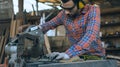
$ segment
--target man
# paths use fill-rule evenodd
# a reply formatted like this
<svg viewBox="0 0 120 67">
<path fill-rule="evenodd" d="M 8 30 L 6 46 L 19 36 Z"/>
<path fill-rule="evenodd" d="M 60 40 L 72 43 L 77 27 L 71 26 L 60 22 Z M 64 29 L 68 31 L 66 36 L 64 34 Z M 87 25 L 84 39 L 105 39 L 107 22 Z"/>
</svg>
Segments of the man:
<svg viewBox="0 0 120 67">
<path fill-rule="evenodd" d="M 92 59 L 98 58 L 97 59 L 105 56 L 105 51 L 102 47 L 101 42 L 99 35 L 100 27 L 100 10 L 98 6 L 96 5 L 85 4 L 83 0 L 61 0 L 61 6 L 63 9 L 58 15 L 51 20 L 47 22 L 42 25 L 38 25 L 38 27 L 44 32 L 42 33 L 46 33 L 48 30 L 53 29 L 60 25 L 64 25 L 66 30 L 66 33 L 69 39 L 72 44 L 72 46 L 64 52 L 60 53 L 58 52 L 54 52 L 50 54 L 47 55 L 50 57 L 57 57 L 54 59 L 69 59 L 76 56 L 82 57 L 86 60 L 91 58 L 92 55 Z M 19 27 L 18 30 L 20 32 L 22 32 L 23 29 L 28 27 L 29 26 L 31 25 L 29 23 L 28 25 L 24 25 Z M 89 57 L 90 55 L 90 58 Z"/>
<path fill-rule="evenodd" d="M 61 6 L 63 9 L 58 15 L 51 20 L 45 23 L 40 26 L 39 26 L 45 34 L 48 30 L 56 28 L 57 26 L 64 25 L 66 30 L 66 34 L 68 37 L 68 38 L 72 44 L 72 46 L 64 52 L 63 53 L 55 52 L 52 53 L 48 55 L 55 58 L 55 55 L 59 55 L 54 59 L 69 59 L 75 56 L 80 56 L 84 55 L 100 57 L 104 57 L 105 55 L 105 51 L 102 47 L 101 42 L 99 35 L 100 29 L 100 11 L 99 7 L 100 6 L 87 4 L 85 5 L 83 0 L 61 0 Z"/>
</svg>

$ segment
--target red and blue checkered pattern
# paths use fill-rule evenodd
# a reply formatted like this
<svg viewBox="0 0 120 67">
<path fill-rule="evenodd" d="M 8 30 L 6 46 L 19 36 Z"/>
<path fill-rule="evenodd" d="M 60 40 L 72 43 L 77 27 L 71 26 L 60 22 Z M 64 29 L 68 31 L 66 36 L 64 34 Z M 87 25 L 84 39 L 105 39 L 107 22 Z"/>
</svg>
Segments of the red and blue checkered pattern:
<svg viewBox="0 0 120 67">
<path fill-rule="evenodd" d="M 93 5 L 86 5 L 83 9 L 79 14 L 77 14 L 75 18 L 72 18 L 66 15 L 63 9 L 58 15 L 48 22 L 46 22 L 46 23 L 42 25 L 43 31 L 44 33 L 51 29 L 53 29 L 60 25 L 64 25 L 66 30 L 66 34 L 68 37 L 72 45 L 67 51 L 66 49 L 66 53 L 71 57 L 78 55 L 79 56 L 85 54 L 90 55 L 105 56 L 105 51 L 102 47 L 101 42 L 99 35 L 100 29 L 100 10 L 99 6 Z"/>
</svg>

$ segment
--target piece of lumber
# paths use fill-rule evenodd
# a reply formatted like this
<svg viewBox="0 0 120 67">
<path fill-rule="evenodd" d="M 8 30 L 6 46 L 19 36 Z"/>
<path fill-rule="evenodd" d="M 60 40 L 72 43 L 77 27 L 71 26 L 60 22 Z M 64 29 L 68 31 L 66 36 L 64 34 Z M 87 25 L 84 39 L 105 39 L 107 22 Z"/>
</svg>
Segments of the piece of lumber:
<svg viewBox="0 0 120 67">
<path fill-rule="evenodd" d="M 120 60 L 120 56 L 108 55 L 107 54 L 107 58 L 116 59 L 116 60 Z"/>
<path fill-rule="evenodd" d="M 113 8 L 101 9 L 101 13 L 103 14 L 110 13 L 120 13 L 120 7 L 117 7 Z"/>
<path fill-rule="evenodd" d="M 23 20 L 22 19 L 18 19 L 17 22 L 16 27 L 15 34 L 18 34 L 19 33 L 18 29 L 22 24 Z"/>
<path fill-rule="evenodd" d="M 1 54 L 2 49 L 4 38 L 4 36 L 1 36 L 0 47 L 0 56 Z"/>
<path fill-rule="evenodd" d="M 44 33 L 45 45 L 48 55 L 49 54 L 51 53 L 51 50 L 49 40 L 47 35 L 45 34 Z"/>
<path fill-rule="evenodd" d="M 5 39 L 1 42 L 3 42 L 2 45 L 2 49 L 0 59 L 0 63 L 2 63 L 2 60 L 4 57 L 3 58 L 4 54 L 5 49 L 4 51 L 5 47 L 9 34 L 8 35 L 9 31 L 9 26 L 6 30 L 4 38 Z"/>
<path fill-rule="evenodd" d="M 15 37 L 15 33 L 16 25 L 16 20 L 15 20 L 11 22 L 10 33 L 10 37 L 13 38 Z"/>
<path fill-rule="evenodd" d="M 4 42 L 5 37 L 3 36 L 2 35 L 2 39 L 0 43 L 0 64 L 2 61 L 2 53 L 3 49 L 2 49 Z"/>
<path fill-rule="evenodd" d="M 10 37 L 13 37 L 13 32 L 14 20 L 14 16 L 12 14 L 12 17 L 10 25 Z"/>
</svg>

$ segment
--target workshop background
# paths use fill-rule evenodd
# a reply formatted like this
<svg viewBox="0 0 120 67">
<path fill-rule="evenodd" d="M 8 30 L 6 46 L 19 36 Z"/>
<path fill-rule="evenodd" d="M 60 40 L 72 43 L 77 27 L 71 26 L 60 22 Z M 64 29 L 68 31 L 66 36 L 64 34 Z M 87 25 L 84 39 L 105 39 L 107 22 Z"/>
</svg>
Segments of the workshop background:
<svg viewBox="0 0 120 67">
<path fill-rule="evenodd" d="M 0 64 L 4 64 L 5 62 L 5 56 L 6 58 L 5 49 L 5 45 L 19 33 L 18 31 L 18 27 L 29 24 L 34 25 L 38 25 L 40 22 L 40 18 L 44 16 L 46 17 L 45 21 L 49 21 L 52 18 L 57 15 L 57 14 L 61 9 L 59 8 L 60 2 L 59 0 L 35 0 L 35 4 L 31 4 L 32 9 L 31 10 L 33 11 L 29 11 L 29 12 L 24 9 L 24 6 L 27 1 L 24 2 L 24 0 L 18 0 L 18 6 L 17 4 L 18 10 L 19 11 L 15 13 L 14 9 L 13 0 L 0 0 Z M 101 10 L 101 29 L 100 34 L 103 46 L 106 50 L 106 54 L 107 58 L 111 58 L 120 61 L 120 0 L 96 0 L 93 2 L 100 6 Z M 51 51 L 57 51 L 61 52 L 66 50 L 70 45 L 70 43 L 67 38 L 65 34 L 65 31 L 64 26 L 59 26 L 59 27 L 53 30 L 51 30 L 47 33 L 48 37 L 48 42 L 50 45 Z M 39 10 L 39 7 L 42 6 L 38 3 L 41 3 L 51 7 L 52 8 L 48 9 Z M 118 65 L 120 65 L 120 62 L 118 62 Z M 40 8 L 44 8 L 46 7 L 42 7 Z M 28 7 L 29 9 L 29 6 Z"/>
</svg>

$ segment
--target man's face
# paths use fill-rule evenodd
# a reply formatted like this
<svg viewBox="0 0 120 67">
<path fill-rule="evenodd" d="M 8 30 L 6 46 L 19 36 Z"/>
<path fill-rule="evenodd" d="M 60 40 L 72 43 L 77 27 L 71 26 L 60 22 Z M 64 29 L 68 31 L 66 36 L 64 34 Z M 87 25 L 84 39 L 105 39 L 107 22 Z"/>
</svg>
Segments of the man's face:
<svg viewBox="0 0 120 67">
<path fill-rule="evenodd" d="M 66 14 L 71 16 L 75 15 L 78 9 L 77 8 L 77 7 L 72 0 L 70 0 L 67 2 L 62 4 L 61 6 L 65 11 Z"/>
</svg>

